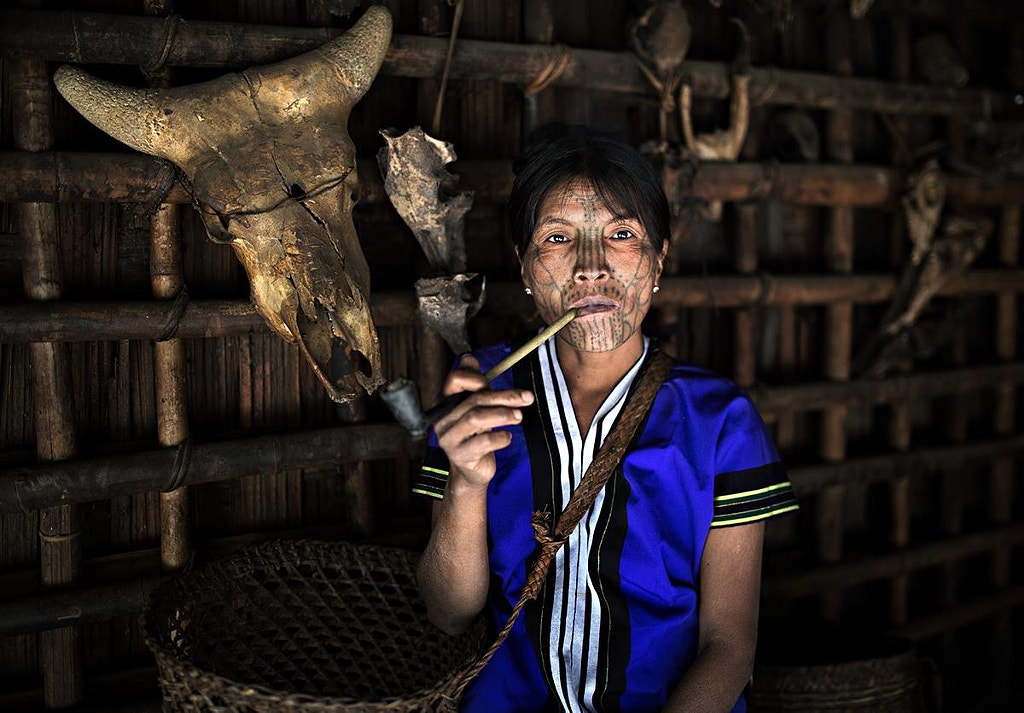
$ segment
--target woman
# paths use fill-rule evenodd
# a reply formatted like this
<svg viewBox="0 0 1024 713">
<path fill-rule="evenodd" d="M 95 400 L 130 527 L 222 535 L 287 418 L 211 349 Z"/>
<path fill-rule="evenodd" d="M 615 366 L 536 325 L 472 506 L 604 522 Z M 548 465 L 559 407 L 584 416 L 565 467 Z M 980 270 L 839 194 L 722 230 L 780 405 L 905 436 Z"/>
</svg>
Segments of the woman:
<svg viewBox="0 0 1024 713">
<path fill-rule="evenodd" d="M 668 206 L 655 174 L 636 149 L 581 126 L 550 125 L 535 132 L 518 164 L 508 207 L 523 281 L 543 320 L 549 324 L 575 306 L 582 315 L 490 386 L 481 374 L 512 350 L 504 344 L 465 355 L 445 383 L 445 394 L 471 390 L 474 394 L 438 424 L 414 491 L 435 498 L 433 534 L 419 566 L 420 585 L 432 621 L 450 634 L 464 630 L 485 607 L 496 629 L 503 625 L 522 588 L 536 546 L 529 519 L 535 510 L 559 514 L 615 421 L 653 348 L 639 328 L 659 285 L 669 232 Z M 705 371 L 677 364 L 655 398 L 651 411 L 617 471 L 555 559 L 538 600 L 527 606 L 508 639 L 463 696 L 462 710 L 499 711 L 725 711 L 745 709 L 741 693 L 752 671 L 757 625 L 763 519 L 797 508 L 784 472 L 751 400 L 736 386 Z"/>
</svg>

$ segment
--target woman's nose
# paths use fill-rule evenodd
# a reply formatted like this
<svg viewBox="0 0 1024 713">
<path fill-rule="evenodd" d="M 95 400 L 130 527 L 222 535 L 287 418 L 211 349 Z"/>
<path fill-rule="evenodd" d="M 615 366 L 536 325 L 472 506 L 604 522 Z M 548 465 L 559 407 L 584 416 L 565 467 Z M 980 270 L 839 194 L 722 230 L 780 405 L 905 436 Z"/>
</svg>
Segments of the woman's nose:
<svg viewBox="0 0 1024 713">
<path fill-rule="evenodd" d="M 608 273 L 605 268 L 597 266 L 577 266 L 574 277 L 576 281 L 581 282 L 604 280 L 608 278 Z"/>
</svg>

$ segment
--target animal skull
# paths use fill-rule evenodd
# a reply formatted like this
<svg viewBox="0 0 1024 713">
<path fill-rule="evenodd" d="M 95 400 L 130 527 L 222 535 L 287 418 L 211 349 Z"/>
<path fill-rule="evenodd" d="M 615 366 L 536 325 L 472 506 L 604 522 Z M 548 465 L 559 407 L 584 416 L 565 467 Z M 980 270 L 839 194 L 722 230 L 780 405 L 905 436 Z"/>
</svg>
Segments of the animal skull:
<svg viewBox="0 0 1024 713">
<path fill-rule="evenodd" d="M 227 75 L 202 84 L 159 90 L 134 89 L 103 82 L 76 68 L 64 65 L 54 76 L 58 91 L 83 115 L 101 129 L 134 149 L 175 162 L 189 178 L 210 238 L 232 244 L 249 277 L 255 306 L 275 332 L 297 344 L 334 401 L 344 402 L 357 397 L 359 385 L 370 392 L 383 382 L 378 340 L 369 309 L 369 272 L 350 213 L 358 197 L 355 148 L 346 130 L 351 107 L 365 94 L 383 62 L 393 28 L 388 10 L 373 5 L 346 34 L 315 50 L 279 63 Z"/>
</svg>

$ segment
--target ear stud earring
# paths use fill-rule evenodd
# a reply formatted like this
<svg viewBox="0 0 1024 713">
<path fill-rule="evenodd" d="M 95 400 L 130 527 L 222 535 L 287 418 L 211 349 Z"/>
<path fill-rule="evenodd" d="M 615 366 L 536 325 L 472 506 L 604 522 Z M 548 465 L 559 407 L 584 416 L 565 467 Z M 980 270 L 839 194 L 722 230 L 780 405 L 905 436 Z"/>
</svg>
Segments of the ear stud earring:
<svg viewBox="0 0 1024 713">
<path fill-rule="evenodd" d="M 652 289 L 652 293 L 657 293 L 660 291 L 660 287 L 658 285 L 654 285 Z"/>
<path fill-rule="evenodd" d="M 532 295 L 533 293 L 531 288 L 527 287 L 525 287 L 524 290 L 525 294 L 528 295 Z"/>
</svg>

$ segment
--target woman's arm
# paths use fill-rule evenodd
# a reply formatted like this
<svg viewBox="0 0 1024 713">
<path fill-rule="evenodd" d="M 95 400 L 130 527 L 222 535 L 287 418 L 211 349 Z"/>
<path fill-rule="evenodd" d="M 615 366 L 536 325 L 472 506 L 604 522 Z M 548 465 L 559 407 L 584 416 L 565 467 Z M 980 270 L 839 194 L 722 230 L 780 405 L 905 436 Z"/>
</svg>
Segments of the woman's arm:
<svg viewBox="0 0 1024 713">
<path fill-rule="evenodd" d="M 431 621 L 445 632 L 455 634 L 464 631 L 484 607 L 488 591 L 489 573 L 487 542 L 487 488 L 496 468 L 494 452 L 509 445 L 511 433 L 492 429 L 521 422 L 521 408 L 533 402 L 532 393 L 517 390 L 491 391 L 474 358 L 466 354 L 458 368 L 449 375 L 444 391 L 445 395 L 465 391 L 476 392 L 435 425 L 439 445 L 445 452 L 451 465 L 444 500 L 434 505 L 432 534 L 417 568 L 418 583 Z"/>
<path fill-rule="evenodd" d="M 701 713 L 727 712 L 734 706 L 749 678 L 753 669 L 757 630 L 764 522 L 745 525 L 710 529 L 701 560 L 699 610 L 699 640 L 697 657 L 669 698 L 664 711 L 674 713 L 694 712 Z"/>
</svg>

